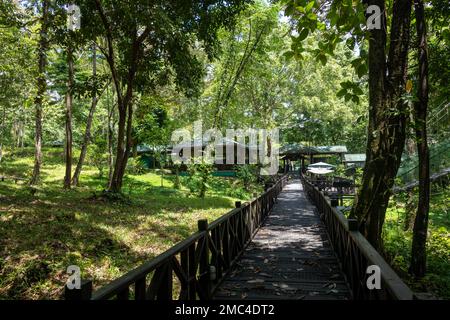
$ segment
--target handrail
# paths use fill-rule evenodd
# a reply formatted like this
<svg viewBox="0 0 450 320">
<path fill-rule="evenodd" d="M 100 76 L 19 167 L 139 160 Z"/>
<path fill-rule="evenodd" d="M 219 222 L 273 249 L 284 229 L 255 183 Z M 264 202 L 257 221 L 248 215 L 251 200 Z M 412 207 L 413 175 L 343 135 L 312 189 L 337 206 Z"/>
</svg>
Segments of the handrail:
<svg viewBox="0 0 450 320">
<path fill-rule="evenodd" d="M 288 176 L 284 175 L 272 186 L 268 186 L 262 195 L 243 205 L 239 202 L 235 202 L 237 207 L 208 225 L 207 220 L 198 220 L 198 232 L 197 232 L 156 257 L 122 276 L 94 292 L 92 288 L 92 281 L 82 281 L 80 289 L 69 289 L 66 284 L 65 293 L 65 298 L 71 300 L 102 300 L 114 298 L 121 300 L 127 300 L 131 298 L 138 300 L 172 300 L 174 293 L 174 281 L 177 281 L 179 291 L 178 298 L 182 300 L 209 300 L 222 281 L 248 245 L 262 223 L 270 212 L 279 194 L 285 185 Z"/>
<path fill-rule="evenodd" d="M 343 271 L 350 286 L 352 293 L 354 299 L 383 300 L 389 299 L 396 300 L 411 300 L 415 298 L 413 293 L 383 258 L 359 231 L 357 230 L 356 221 L 352 219 L 347 219 L 337 208 L 332 206 L 331 203 L 321 191 L 302 176 L 301 180 L 305 190 L 311 200 L 317 207 L 327 228 L 328 233 L 332 246 L 338 257 Z M 375 265 L 379 267 L 381 272 L 381 289 L 376 289 L 370 290 L 367 286 L 366 282 L 369 275 L 367 272 L 367 266 Z"/>
</svg>

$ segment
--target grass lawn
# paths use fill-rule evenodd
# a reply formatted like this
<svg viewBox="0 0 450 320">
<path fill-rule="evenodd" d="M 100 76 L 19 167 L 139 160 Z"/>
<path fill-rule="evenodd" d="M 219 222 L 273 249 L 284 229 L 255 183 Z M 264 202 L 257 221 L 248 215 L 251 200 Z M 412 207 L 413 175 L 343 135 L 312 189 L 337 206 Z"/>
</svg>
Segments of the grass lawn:
<svg viewBox="0 0 450 320">
<path fill-rule="evenodd" d="M 98 288 L 159 254 L 196 231 L 198 219 L 214 220 L 234 207 L 234 201 L 243 200 L 224 194 L 225 189 L 210 193 L 203 199 L 191 196 L 186 189 L 178 190 L 173 188 L 172 177 L 166 175 L 161 188 L 161 177 L 153 172 L 138 176 L 128 175 L 125 180 L 124 194 L 130 198 L 130 204 L 105 202 L 92 197 L 95 192 L 101 192 L 106 182 L 105 178 L 98 178 L 98 169 L 86 166 L 81 178 L 81 187 L 67 191 L 62 190 L 64 171 L 62 149 L 45 149 L 42 182 L 33 195 L 27 184 L 10 181 L 0 182 L 0 299 L 60 299 L 67 276 L 66 270 L 69 265 L 80 265 L 83 278 L 93 279 L 94 287 Z M 0 166 L 0 175 L 28 177 L 32 170 L 33 160 L 31 149 L 15 154 L 6 154 Z M 232 182 L 224 179 L 215 183 L 232 186 Z"/>
<path fill-rule="evenodd" d="M 393 267 L 412 289 L 418 292 L 429 292 L 440 298 L 450 299 L 450 188 L 433 187 L 430 201 L 429 222 L 429 229 L 427 245 L 427 274 L 422 280 L 412 279 L 408 272 L 411 257 L 412 227 L 405 231 L 404 224 L 405 226 L 406 211 L 416 210 L 417 198 L 413 202 L 412 210 L 406 204 L 406 195 L 398 195 L 395 199 L 391 199 L 387 213 L 384 227 L 383 236 L 386 257 Z"/>
</svg>

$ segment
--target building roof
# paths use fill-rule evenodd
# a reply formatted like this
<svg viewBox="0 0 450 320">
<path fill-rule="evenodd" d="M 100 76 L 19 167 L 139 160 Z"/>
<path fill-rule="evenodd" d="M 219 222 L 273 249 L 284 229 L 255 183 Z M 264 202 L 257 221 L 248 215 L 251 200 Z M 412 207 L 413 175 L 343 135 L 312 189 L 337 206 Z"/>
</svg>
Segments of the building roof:
<svg viewBox="0 0 450 320">
<path fill-rule="evenodd" d="M 345 154 L 344 157 L 344 161 L 342 162 L 365 162 L 366 160 L 366 154 Z"/>
<path fill-rule="evenodd" d="M 301 144 L 294 143 L 290 144 L 283 145 L 280 149 L 280 155 L 293 154 L 339 154 L 348 152 L 346 146 L 341 145 L 335 146 L 306 146 Z"/>
</svg>

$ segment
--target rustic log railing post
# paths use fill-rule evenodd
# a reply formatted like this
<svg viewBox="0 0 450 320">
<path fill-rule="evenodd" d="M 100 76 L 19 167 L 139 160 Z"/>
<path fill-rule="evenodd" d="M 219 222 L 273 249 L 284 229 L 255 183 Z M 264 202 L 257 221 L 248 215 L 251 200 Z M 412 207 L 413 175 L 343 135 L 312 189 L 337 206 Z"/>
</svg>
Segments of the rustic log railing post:
<svg viewBox="0 0 450 320">
<path fill-rule="evenodd" d="M 243 249 L 245 244 L 244 230 L 243 221 L 243 215 L 242 208 L 241 210 L 242 205 L 241 201 L 236 201 L 235 204 L 236 209 L 240 209 L 237 215 L 236 214 L 237 224 L 237 237 L 240 244 L 240 248 Z"/>
<path fill-rule="evenodd" d="M 203 242 L 201 247 L 201 251 L 199 257 L 199 285 L 204 295 L 205 299 L 209 300 L 211 297 L 211 290 L 209 260 L 209 250 L 208 227 L 208 222 L 206 219 L 198 220 L 198 232 L 204 232 L 205 234 L 202 240 Z"/>
<path fill-rule="evenodd" d="M 331 195 L 330 200 L 330 205 L 333 207 L 337 207 L 339 204 L 339 198 L 335 195 Z"/>
<path fill-rule="evenodd" d="M 349 232 L 350 231 L 358 231 L 358 223 L 357 219 L 347 219 L 348 225 Z"/>
<path fill-rule="evenodd" d="M 146 277 L 144 276 L 135 282 L 135 300 L 145 300 L 146 296 Z"/>
<path fill-rule="evenodd" d="M 188 288 L 188 300 L 196 300 L 196 286 L 195 281 L 197 269 L 196 265 L 195 256 L 195 242 L 188 247 L 188 281 L 189 279 Z"/>
<path fill-rule="evenodd" d="M 64 295 L 65 296 L 65 300 L 90 300 L 92 296 L 92 292 L 93 288 L 91 280 L 82 280 L 81 283 L 80 287 L 78 290 L 77 288 L 69 289 L 66 283 Z"/>
</svg>

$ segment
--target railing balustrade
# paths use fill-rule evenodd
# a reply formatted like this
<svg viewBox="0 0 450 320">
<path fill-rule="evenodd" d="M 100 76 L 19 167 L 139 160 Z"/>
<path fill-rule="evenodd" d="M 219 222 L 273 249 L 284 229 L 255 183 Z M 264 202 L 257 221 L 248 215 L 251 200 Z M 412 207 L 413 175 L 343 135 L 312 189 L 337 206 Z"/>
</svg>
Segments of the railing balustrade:
<svg viewBox="0 0 450 320">
<path fill-rule="evenodd" d="M 141 300 L 170 300 L 174 299 L 187 300 L 209 300 L 217 288 L 240 256 L 271 210 L 279 194 L 287 182 L 288 176 L 284 175 L 272 186 L 266 184 L 266 190 L 262 195 L 247 203 L 236 202 L 236 208 L 208 225 L 208 220 L 198 220 L 198 232 L 197 232 L 160 255 L 92 293 L 92 281 L 83 281 L 80 289 L 73 289 L 65 288 L 65 299 L 80 300 L 86 299 L 99 300 L 111 299 L 126 300 L 130 299 Z M 176 291 L 178 296 L 173 296 Z"/>
</svg>

